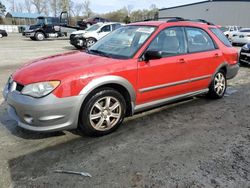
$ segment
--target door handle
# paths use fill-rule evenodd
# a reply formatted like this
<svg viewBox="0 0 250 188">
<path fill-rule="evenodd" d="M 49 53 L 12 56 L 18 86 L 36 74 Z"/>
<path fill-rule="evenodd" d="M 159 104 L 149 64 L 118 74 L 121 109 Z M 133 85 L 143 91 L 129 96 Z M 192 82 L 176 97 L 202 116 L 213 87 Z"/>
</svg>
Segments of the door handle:
<svg viewBox="0 0 250 188">
<path fill-rule="evenodd" d="M 180 64 L 181 63 L 185 63 L 186 62 L 185 59 L 182 58 L 178 60 Z"/>
<path fill-rule="evenodd" d="M 216 53 L 215 52 L 214 57 L 219 57 L 219 55 L 220 54 Z"/>
</svg>

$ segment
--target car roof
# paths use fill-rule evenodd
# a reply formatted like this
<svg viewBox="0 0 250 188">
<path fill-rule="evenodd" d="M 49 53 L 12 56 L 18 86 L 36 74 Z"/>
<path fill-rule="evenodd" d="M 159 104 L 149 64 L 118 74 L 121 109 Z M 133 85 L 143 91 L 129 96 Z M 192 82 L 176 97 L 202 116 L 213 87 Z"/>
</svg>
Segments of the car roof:
<svg viewBox="0 0 250 188">
<path fill-rule="evenodd" d="M 182 26 L 180 25 L 184 26 L 203 27 L 213 27 L 211 28 L 216 27 L 214 28 L 218 27 L 218 26 L 205 23 L 196 21 L 188 20 L 184 20 L 186 21 L 173 21 L 169 22 L 165 21 L 151 21 L 137 22 L 129 24 L 127 25 L 133 25 L 150 26 L 157 26 L 155 27 L 164 26 L 174 26 L 172 25 L 178 26 Z"/>
</svg>

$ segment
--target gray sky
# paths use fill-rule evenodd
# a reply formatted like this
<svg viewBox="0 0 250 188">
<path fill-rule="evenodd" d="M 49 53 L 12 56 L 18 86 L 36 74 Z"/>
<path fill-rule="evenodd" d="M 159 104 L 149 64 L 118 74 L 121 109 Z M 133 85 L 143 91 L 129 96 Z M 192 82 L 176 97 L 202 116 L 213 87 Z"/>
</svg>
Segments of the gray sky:
<svg viewBox="0 0 250 188">
<path fill-rule="evenodd" d="M 155 4 L 157 7 L 158 8 L 163 8 L 180 5 L 192 3 L 201 1 L 203 0 L 90 0 L 91 4 L 91 10 L 97 13 L 104 13 L 122 8 L 129 5 L 134 8 L 132 10 L 142 9 L 145 8 L 149 8 L 151 4 Z M 8 0 L 0 0 L 1 1 L 7 6 L 7 10 L 9 6 Z M 24 2 L 24 0 L 14 0 L 18 3 L 19 2 Z M 73 0 L 73 2 L 79 2 L 82 0 Z"/>
</svg>

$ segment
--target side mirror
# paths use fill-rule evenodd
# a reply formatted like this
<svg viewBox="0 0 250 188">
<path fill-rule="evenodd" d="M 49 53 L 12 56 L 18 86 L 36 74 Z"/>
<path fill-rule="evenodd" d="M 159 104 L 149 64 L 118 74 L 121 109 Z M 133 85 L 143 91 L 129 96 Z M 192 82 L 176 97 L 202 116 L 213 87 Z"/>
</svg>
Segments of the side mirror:
<svg viewBox="0 0 250 188">
<path fill-rule="evenodd" d="M 147 61 L 151 60 L 158 59 L 162 58 L 161 52 L 159 51 L 146 51 L 146 53 L 144 55 L 144 60 Z"/>
<path fill-rule="evenodd" d="M 60 19 L 60 23 L 62 24 L 66 24 L 67 25 L 69 21 L 68 17 L 68 13 L 66 12 L 61 12 Z"/>
</svg>

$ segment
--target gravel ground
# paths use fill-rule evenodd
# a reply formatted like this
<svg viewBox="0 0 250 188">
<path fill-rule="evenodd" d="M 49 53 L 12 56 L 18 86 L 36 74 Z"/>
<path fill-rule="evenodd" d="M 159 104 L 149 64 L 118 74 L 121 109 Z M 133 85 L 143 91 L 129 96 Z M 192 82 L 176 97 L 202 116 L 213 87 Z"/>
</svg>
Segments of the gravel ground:
<svg viewBox="0 0 250 188">
<path fill-rule="evenodd" d="M 107 188 L 116 187 L 174 187 L 178 188 L 195 187 L 219 187 L 250 188 L 250 120 L 249 116 L 250 110 L 250 69 L 242 67 L 237 77 L 230 81 L 226 96 L 220 100 L 211 100 L 201 97 L 191 99 L 139 114 L 131 118 L 126 119 L 120 129 L 113 134 L 98 138 L 91 138 L 83 136 L 77 131 L 68 131 L 44 134 L 29 132 L 17 127 L 15 122 L 10 120 L 6 112 L 6 105 L 0 96 L 0 119 L 0 187 L 103 187 Z M 73 49 L 67 40 L 52 40 L 41 42 L 30 41 L 18 35 L 11 35 L 7 38 L 0 39 L 0 90 L 2 90 L 5 82 L 11 72 L 27 61 L 39 57 L 71 50 Z M 93 177 L 91 178 L 74 175 L 53 173 L 58 169 L 90 172 Z"/>
</svg>

